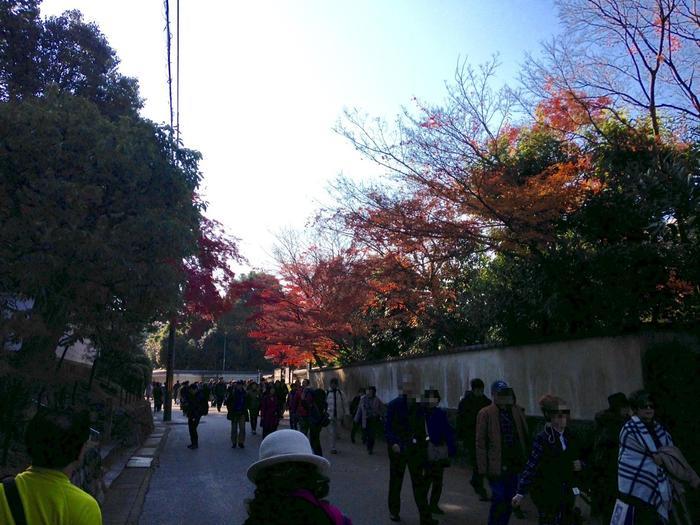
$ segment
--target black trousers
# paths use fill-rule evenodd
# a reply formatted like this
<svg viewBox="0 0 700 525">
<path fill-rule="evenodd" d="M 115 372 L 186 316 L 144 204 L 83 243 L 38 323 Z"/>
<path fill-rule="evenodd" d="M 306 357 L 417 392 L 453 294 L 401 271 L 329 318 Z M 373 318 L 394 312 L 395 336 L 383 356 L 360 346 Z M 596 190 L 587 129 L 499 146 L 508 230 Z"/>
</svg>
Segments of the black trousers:
<svg viewBox="0 0 700 525">
<path fill-rule="evenodd" d="M 438 463 L 431 463 L 426 467 L 427 487 L 427 491 L 429 494 L 429 503 L 430 507 L 437 507 L 443 490 L 443 479 L 445 467 Z"/>
<path fill-rule="evenodd" d="M 367 418 L 366 425 L 367 425 L 365 429 L 363 429 L 363 441 L 365 444 L 369 453 L 372 453 L 375 443 L 375 438 L 378 425 L 379 427 L 379 422 L 378 418 L 371 417 Z"/>
<path fill-rule="evenodd" d="M 311 423 L 309 427 L 309 438 L 310 444 L 314 454 L 319 456 L 323 456 L 321 444 L 320 439 L 320 435 L 322 428 L 319 424 Z"/>
<path fill-rule="evenodd" d="M 425 471 L 425 456 L 417 451 L 411 451 L 397 454 L 390 446 L 388 452 L 390 463 L 390 477 L 388 501 L 389 512 L 393 515 L 399 515 L 401 505 L 400 496 L 405 472 L 407 467 L 410 475 L 412 486 L 414 499 L 419 511 L 421 523 L 430 521 L 431 515 L 427 500 L 427 485 Z"/>
<path fill-rule="evenodd" d="M 188 416 L 188 428 L 190 437 L 191 445 L 198 446 L 198 435 L 197 428 L 199 424 L 200 420 L 202 416 L 200 414 L 195 416 Z"/>
</svg>

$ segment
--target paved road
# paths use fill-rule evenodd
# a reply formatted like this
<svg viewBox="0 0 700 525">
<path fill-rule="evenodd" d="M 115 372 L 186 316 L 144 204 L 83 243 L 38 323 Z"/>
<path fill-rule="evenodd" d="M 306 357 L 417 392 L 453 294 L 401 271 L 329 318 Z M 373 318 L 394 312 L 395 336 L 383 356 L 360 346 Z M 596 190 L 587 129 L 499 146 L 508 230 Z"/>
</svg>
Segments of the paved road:
<svg viewBox="0 0 700 525">
<path fill-rule="evenodd" d="M 153 475 L 140 520 L 141 525 L 179 524 L 198 525 L 241 525 L 246 519 L 244 500 L 253 496 L 253 486 L 245 475 L 247 467 L 257 459 L 261 436 L 246 435 L 246 449 L 231 449 L 229 437 L 229 424 L 225 416 L 225 410 L 218 414 L 215 410 L 202 419 L 199 429 L 200 448 L 194 452 L 186 448 L 189 441 L 186 421 L 178 409 L 173 411 L 173 423 L 165 447 L 160 456 L 160 465 Z M 339 444 L 339 455 L 325 455 L 332 463 L 330 500 L 352 518 L 354 525 L 391 525 L 386 505 L 389 471 L 386 450 L 379 442 L 374 456 L 368 456 L 362 446 L 351 444 L 346 430 Z M 440 518 L 440 525 L 481 525 L 486 523 L 488 503 L 479 502 L 468 485 L 468 471 L 462 468 L 452 467 L 446 470 L 441 506 L 447 514 Z M 409 477 L 407 472 L 403 487 L 401 516 L 403 525 L 419 525 L 418 515 L 411 494 Z M 537 523 L 535 519 L 521 520 L 511 519 L 513 525 Z M 534 516 L 534 511 L 529 510 L 528 515 Z"/>
</svg>

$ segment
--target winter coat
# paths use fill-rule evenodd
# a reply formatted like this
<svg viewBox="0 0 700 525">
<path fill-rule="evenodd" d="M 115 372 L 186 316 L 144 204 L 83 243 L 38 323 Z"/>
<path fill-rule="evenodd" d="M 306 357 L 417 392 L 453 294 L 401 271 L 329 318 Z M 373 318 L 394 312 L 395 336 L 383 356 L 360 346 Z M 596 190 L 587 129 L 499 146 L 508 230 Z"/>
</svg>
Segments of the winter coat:
<svg viewBox="0 0 700 525">
<path fill-rule="evenodd" d="M 457 431 L 459 439 L 466 442 L 467 446 L 473 448 L 475 445 L 475 437 L 477 416 L 480 410 L 491 404 L 491 400 L 487 397 L 483 396 L 476 397 L 472 391 L 468 391 L 459 403 L 458 407 L 457 424 Z"/>
<path fill-rule="evenodd" d="M 499 407 L 493 403 L 478 413 L 475 439 L 476 443 L 477 469 L 479 473 L 491 477 L 500 477 L 503 473 L 503 459 L 502 440 L 500 424 Z M 518 450 L 513 453 L 522 458 L 523 465 L 527 456 L 527 424 L 522 409 L 517 406 L 508 408 L 512 417 L 519 446 Z"/>
<path fill-rule="evenodd" d="M 385 422 L 385 434 L 387 445 L 391 447 L 395 444 L 400 445 L 401 452 L 416 453 L 425 453 L 427 448 L 426 441 L 426 435 L 425 412 L 422 406 L 418 403 L 413 403 L 409 404 L 406 396 L 399 396 L 390 402 L 387 407 L 387 412 Z"/>
<path fill-rule="evenodd" d="M 261 418 L 261 426 L 264 428 L 275 428 L 279 422 L 279 406 L 277 402 L 277 398 L 273 393 L 263 394 L 260 404 Z"/>
<path fill-rule="evenodd" d="M 341 422 L 345 418 L 346 411 L 344 395 L 340 389 L 334 390 L 332 389 L 327 391 L 326 396 L 326 400 L 328 408 L 328 414 L 331 419 L 336 419 Z"/>
<path fill-rule="evenodd" d="M 369 418 L 379 418 L 383 416 L 385 409 L 384 405 L 378 397 L 370 397 L 367 395 L 363 395 L 360 400 L 359 405 L 354 417 L 354 421 L 361 424 L 362 428 L 367 428 L 367 423 Z"/>
<path fill-rule="evenodd" d="M 455 434 L 454 430 L 450 424 L 445 411 L 438 406 L 428 410 L 426 417 L 426 424 L 429 438 L 431 443 L 438 446 L 447 444 L 449 456 L 454 457 L 457 451 L 456 446 Z"/>
</svg>

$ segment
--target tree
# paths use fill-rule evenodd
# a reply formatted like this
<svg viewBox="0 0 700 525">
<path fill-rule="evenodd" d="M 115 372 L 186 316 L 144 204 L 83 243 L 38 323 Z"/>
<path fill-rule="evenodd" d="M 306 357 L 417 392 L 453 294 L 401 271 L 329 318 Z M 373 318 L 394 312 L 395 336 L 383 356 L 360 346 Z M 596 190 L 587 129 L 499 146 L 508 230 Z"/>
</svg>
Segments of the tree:
<svg viewBox="0 0 700 525">
<path fill-rule="evenodd" d="M 135 79 L 123 76 L 118 72 L 119 61 L 115 52 L 94 23 L 85 23 L 80 11 L 68 11 L 57 17 L 51 17 L 43 22 L 39 15 L 39 0 L 3 0 L 0 4 L 0 101 L 20 100 L 28 97 L 43 96 L 50 90 L 82 97 L 94 102 L 102 113 L 112 118 L 127 115 L 135 117 L 142 104 L 138 94 L 138 85 Z"/>
<path fill-rule="evenodd" d="M 77 338 L 97 338 L 98 332 L 111 330 L 113 326 L 142 328 L 143 324 L 167 314 L 174 309 L 186 276 L 181 266 L 173 263 L 196 254 L 196 233 L 199 229 L 201 206 L 193 200 L 199 182 L 198 153 L 174 147 L 163 129 L 142 119 L 125 118 L 110 121 L 89 101 L 72 95 L 49 93 L 43 97 L 0 103 L 0 222 L 4 225 L 0 234 L 0 288 L 6 293 L 35 300 L 31 315 L 43 325 L 42 333 L 27 334 L 24 346 L 28 354 L 47 356 L 55 348 L 60 337 L 69 331 Z"/>
<path fill-rule="evenodd" d="M 608 108 L 615 113 L 626 110 L 633 112 L 633 116 L 649 119 L 655 136 L 659 137 L 665 124 L 679 131 L 689 126 L 697 126 L 700 116 L 700 94 L 694 84 L 695 73 L 700 65 L 700 16 L 696 2 L 689 0 L 559 0 L 558 4 L 564 28 L 563 36 L 545 45 L 543 58 L 531 58 L 524 72 L 527 86 L 541 99 L 545 86 L 551 86 L 560 91 L 579 93 L 588 98 L 605 96 L 609 101 Z"/>
</svg>

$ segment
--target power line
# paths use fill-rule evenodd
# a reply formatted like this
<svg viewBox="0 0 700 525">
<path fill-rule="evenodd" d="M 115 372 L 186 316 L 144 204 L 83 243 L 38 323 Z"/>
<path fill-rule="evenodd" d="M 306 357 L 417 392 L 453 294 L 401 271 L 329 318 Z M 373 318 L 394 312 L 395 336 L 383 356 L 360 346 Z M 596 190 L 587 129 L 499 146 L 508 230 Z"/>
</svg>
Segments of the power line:
<svg viewBox="0 0 700 525">
<path fill-rule="evenodd" d="M 169 102 L 170 130 L 171 142 L 172 140 L 174 119 L 173 110 L 172 76 L 171 65 L 171 42 L 170 19 L 169 0 L 164 0 L 166 23 L 166 48 L 167 58 L 168 80 Z"/>
</svg>

